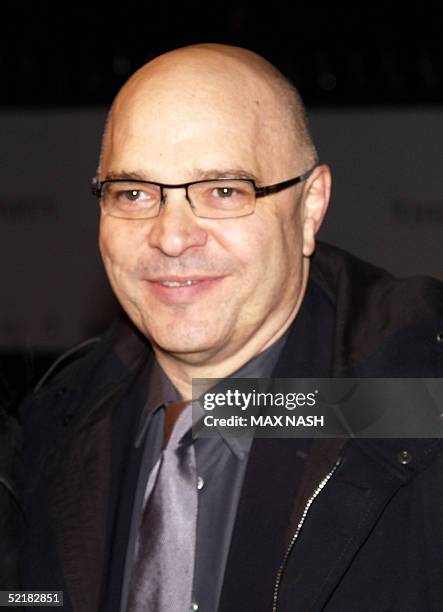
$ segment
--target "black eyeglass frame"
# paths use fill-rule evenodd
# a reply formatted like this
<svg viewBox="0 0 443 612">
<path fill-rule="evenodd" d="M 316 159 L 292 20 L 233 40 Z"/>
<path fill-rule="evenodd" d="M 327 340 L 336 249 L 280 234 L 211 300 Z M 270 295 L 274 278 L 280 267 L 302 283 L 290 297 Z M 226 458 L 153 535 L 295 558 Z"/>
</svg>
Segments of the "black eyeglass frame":
<svg viewBox="0 0 443 612">
<path fill-rule="evenodd" d="M 233 177 L 225 177 L 210 179 L 206 179 L 188 182 L 181 184 L 166 184 L 145 180 L 139 180 L 131 178 L 125 178 L 107 179 L 101 182 L 97 177 L 93 177 L 91 186 L 92 194 L 101 200 L 103 187 L 107 183 L 114 183 L 131 182 L 143 184 L 149 184 L 154 185 L 160 188 L 160 202 L 164 202 L 163 188 L 171 189 L 184 188 L 186 197 L 189 203 L 192 204 L 191 200 L 189 199 L 188 192 L 189 187 L 195 184 L 210 182 L 234 181 L 242 181 L 247 182 L 253 185 L 255 193 L 255 197 L 257 198 L 276 193 L 302 182 L 310 176 L 316 167 L 320 166 L 320 162 L 316 162 L 308 171 L 296 177 L 282 182 L 267 186 L 257 187 L 254 179 Z"/>
</svg>

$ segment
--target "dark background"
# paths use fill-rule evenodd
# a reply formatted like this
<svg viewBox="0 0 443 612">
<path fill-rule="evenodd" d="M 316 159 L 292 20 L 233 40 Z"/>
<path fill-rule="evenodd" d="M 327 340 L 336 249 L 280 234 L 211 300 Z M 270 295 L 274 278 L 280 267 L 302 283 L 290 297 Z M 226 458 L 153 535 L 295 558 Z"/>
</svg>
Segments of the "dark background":
<svg viewBox="0 0 443 612">
<path fill-rule="evenodd" d="M 443 69 L 441 4 L 436 2 L 423 2 L 408 6 L 399 2 L 387 2 L 368 5 L 341 3 L 267 3 L 262 7 L 245 3 L 230 4 L 219 2 L 180 5 L 131 2 L 113 8 L 111 3 L 90 3 L 83 8 L 76 3 L 33 3 L 3 2 L 1 9 L 0 64 L 1 86 L 0 106 L 4 109 L 51 109 L 108 106 L 119 88 L 133 71 L 154 56 L 169 49 L 200 42 L 219 42 L 243 46 L 261 53 L 290 77 L 299 89 L 308 108 L 393 107 L 440 107 L 443 101 Z M 55 354 L 38 352 L 29 347 L 19 352 L 3 351 L 0 371 L 3 402 L 14 408 L 18 399 L 34 384 L 54 358 Z"/>
<path fill-rule="evenodd" d="M 400 2 L 359 3 L 335 2 L 266 2 L 261 8 L 258 4 L 213 2 L 201 3 L 148 3 L 128 1 L 114 9 L 111 3 L 89 3 L 83 8 L 77 3 L 22 3 L 2 2 L 1 51 L 0 63 L 3 85 L 0 103 L 4 106 L 108 105 L 118 89 L 132 72 L 155 55 L 172 48 L 200 42 L 219 42 L 248 47 L 264 55 L 295 82 L 308 106 L 441 104 L 443 97 L 442 6 L 439 2 L 404 3 Z"/>
</svg>

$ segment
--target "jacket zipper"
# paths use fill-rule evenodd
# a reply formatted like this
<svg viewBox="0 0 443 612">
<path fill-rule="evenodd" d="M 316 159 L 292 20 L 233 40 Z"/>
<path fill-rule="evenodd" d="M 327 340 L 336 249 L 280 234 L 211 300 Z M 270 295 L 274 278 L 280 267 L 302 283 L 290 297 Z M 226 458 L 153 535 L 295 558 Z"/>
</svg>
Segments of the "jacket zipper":
<svg viewBox="0 0 443 612">
<path fill-rule="evenodd" d="M 330 472 L 321 480 L 312 494 L 309 498 L 305 506 L 303 513 L 287 549 L 277 574 L 274 589 L 272 612 L 277 612 L 278 599 L 280 586 L 282 577 L 287 561 L 301 530 L 309 510 L 312 504 L 316 498 L 333 475 L 341 462 L 341 458 L 339 458 Z"/>
</svg>

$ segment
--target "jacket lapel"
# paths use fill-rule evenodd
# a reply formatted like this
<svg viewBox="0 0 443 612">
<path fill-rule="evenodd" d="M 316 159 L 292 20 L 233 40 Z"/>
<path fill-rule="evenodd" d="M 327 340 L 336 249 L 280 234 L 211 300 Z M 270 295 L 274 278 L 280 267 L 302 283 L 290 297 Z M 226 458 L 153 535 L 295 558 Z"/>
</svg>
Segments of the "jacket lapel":
<svg viewBox="0 0 443 612">
<path fill-rule="evenodd" d="M 334 466 L 338 459 L 340 451 L 346 440 L 342 439 L 319 440 L 297 439 L 260 439 L 255 439 L 252 447 L 228 559 L 219 612 L 230 612 L 248 610 L 268 612 L 272 609 L 273 596 L 278 572 L 287 549 L 301 519 L 308 500 L 315 488 Z"/>
<path fill-rule="evenodd" d="M 287 530 L 287 520 L 291 512 L 294 497 L 300 481 L 301 469 L 307 454 L 308 440 L 274 439 L 255 439 L 251 449 L 245 479 L 236 519 L 223 587 L 219 611 L 224 612 L 251 610 L 257 612 L 271 610 L 273 586 L 277 570 L 284 552 L 284 541 Z"/>
</svg>

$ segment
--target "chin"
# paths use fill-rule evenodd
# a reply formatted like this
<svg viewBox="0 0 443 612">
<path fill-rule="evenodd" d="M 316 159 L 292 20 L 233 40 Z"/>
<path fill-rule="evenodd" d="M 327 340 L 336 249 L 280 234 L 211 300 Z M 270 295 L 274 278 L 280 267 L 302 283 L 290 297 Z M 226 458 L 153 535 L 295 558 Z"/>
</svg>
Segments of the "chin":
<svg viewBox="0 0 443 612">
<path fill-rule="evenodd" d="M 142 333 L 151 340 L 154 345 L 164 352 L 178 355 L 207 353 L 216 349 L 217 341 L 217 336 L 214 332 L 214 327 L 209 328 L 210 334 L 207 326 L 196 325 L 198 326 L 187 325 L 180 326 L 172 324 L 168 326 L 151 329 L 141 327 Z"/>
</svg>

